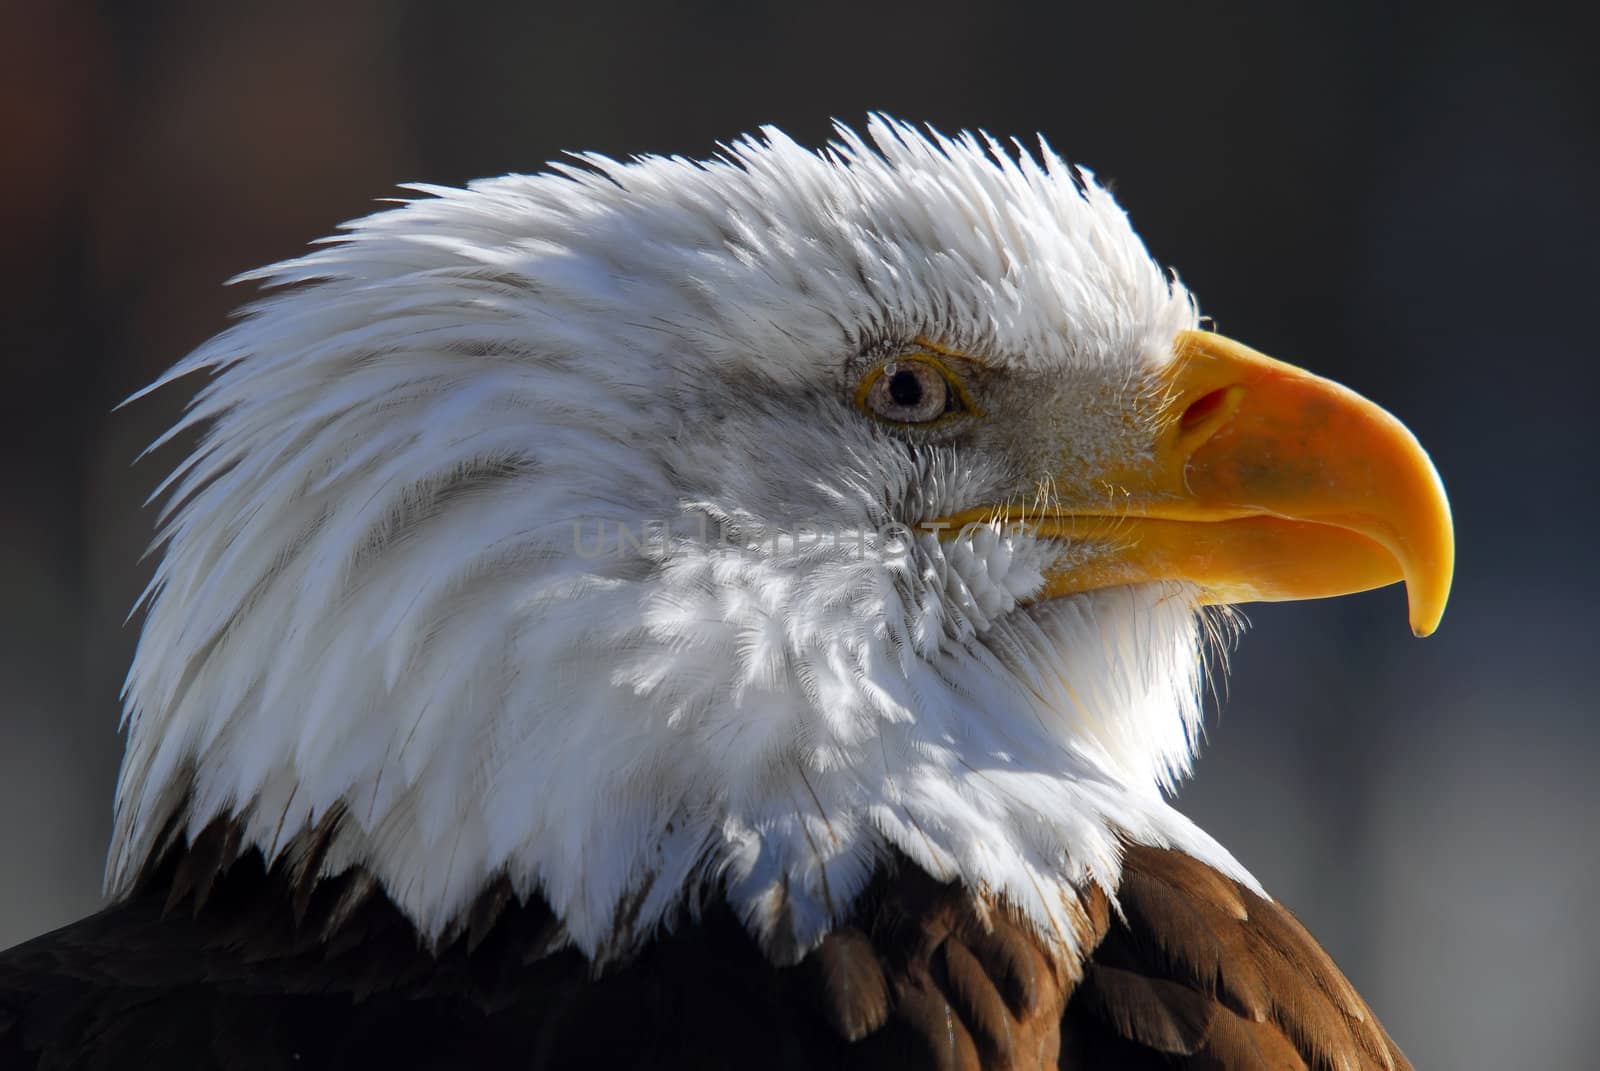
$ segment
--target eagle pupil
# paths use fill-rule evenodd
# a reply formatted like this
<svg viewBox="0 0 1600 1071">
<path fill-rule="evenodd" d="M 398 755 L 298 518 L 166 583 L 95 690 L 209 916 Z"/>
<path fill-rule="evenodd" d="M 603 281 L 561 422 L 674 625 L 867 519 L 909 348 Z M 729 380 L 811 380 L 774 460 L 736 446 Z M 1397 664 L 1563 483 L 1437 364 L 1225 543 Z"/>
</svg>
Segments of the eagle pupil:
<svg viewBox="0 0 1600 1071">
<path fill-rule="evenodd" d="M 890 397 L 899 406 L 910 408 L 917 406 L 923 398 L 923 388 L 920 378 L 913 370 L 899 370 L 892 375 L 888 386 Z"/>
</svg>

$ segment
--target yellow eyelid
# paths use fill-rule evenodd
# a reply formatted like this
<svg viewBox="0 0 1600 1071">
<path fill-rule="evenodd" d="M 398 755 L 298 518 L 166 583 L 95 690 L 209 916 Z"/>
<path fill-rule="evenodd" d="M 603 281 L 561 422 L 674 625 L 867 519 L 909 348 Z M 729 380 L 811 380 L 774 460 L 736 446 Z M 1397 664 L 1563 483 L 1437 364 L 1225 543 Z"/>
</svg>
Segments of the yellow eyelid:
<svg viewBox="0 0 1600 1071">
<path fill-rule="evenodd" d="M 917 336 L 910 340 L 912 345 L 936 355 L 971 361 L 972 357 L 958 350 L 923 336 Z"/>
<path fill-rule="evenodd" d="M 937 427 L 953 419 L 968 415 L 980 417 L 986 415 L 978 405 L 963 381 L 940 356 L 958 356 L 941 350 L 935 353 L 931 344 L 919 339 L 917 343 L 925 348 L 899 355 L 876 366 L 863 380 L 854 394 L 857 406 L 878 420 L 892 425 L 925 428 Z M 899 365 L 907 362 L 917 362 L 931 367 L 937 371 L 954 393 L 961 408 L 924 423 L 906 423 L 889 420 L 873 412 L 866 402 L 869 392 L 890 365 Z"/>
</svg>

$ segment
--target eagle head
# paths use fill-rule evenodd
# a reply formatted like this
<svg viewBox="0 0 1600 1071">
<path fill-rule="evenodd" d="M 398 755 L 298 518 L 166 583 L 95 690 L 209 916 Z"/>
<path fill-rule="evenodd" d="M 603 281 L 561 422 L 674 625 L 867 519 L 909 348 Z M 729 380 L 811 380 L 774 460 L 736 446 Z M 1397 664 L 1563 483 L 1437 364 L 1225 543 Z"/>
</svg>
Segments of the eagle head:
<svg viewBox="0 0 1600 1071">
<path fill-rule="evenodd" d="M 304 256 L 242 276 L 266 285 L 263 298 L 161 380 L 208 375 L 174 434 L 199 429 L 198 444 L 162 487 L 161 553 L 126 694 L 127 755 L 119 782 L 110 885 L 125 891 L 167 835 L 191 836 L 223 815 L 271 862 L 323 829 L 320 874 L 365 866 L 427 938 L 447 937 L 491 882 L 547 899 L 572 943 L 597 960 L 623 953 L 709 896 L 725 896 L 775 960 L 802 956 L 891 856 L 966 886 L 1071 950 L 1081 925 L 1080 889 L 1114 886 L 1125 843 L 1176 846 L 1249 883 L 1238 863 L 1164 801 L 1197 745 L 1207 652 L 1233 602 L 1336 594 L 1406 580 L 1415 630 L 1430 631 L 1443 609 L 1453 553 L 1446 500 L 1427 457 L 1393 417 L 1344 389 L 1201 329 L 1189 292 L 1153 262 L 1109 192 L 1052 153 L 877 120 L 815 153 L 770 130 L 707 161 L 589 157 L 454 189 L 418 187 L 419 198 L 355 222 Z"/>
</svg>

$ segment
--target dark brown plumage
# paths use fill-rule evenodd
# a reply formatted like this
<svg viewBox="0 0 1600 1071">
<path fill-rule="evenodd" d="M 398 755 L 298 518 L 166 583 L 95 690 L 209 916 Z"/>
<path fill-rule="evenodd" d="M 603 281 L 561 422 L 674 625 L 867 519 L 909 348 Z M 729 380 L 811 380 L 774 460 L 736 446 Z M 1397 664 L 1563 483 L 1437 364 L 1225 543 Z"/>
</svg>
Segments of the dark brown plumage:
<svg viewBox="0 0 1600 1071">
<path fill-rule="evenodd" d="M 257 852 L 240 855 L 232 829 L 219 822 L 189 846 L 172 848 L 129 900 L 0 955 L 0 1068 L 433 1068 L 486 1067 L 755 1068 L 1405 1068 L 1409 1066 L 1338 969 L 1288 912 L 1181 853 L 1130 844 L 1115 910 L 1098 889 L 1083 894 L 1084 964 L 1054 962 L 1027 927 L 902 861 L 882 870 L 849 919 L 795 967 L 770 965 L 727 906 L 716 902 L 601 974 L 562 943 L 559 924 L 542 902 L 519 903 L 504 883 L 486 891 L 462 931 L 435 954 L 421 948 L 414 930 L 363 872 L 312 883 L 315 837 L 293 862 L 266 871 Z"/>
</svg>

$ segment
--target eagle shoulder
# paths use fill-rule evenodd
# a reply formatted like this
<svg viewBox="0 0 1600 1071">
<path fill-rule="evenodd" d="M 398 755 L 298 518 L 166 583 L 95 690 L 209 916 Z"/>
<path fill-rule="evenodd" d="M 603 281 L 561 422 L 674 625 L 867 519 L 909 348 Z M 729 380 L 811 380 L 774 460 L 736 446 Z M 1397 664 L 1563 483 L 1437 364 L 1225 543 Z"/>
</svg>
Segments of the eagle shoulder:
<svg viewBox="0 0 1600 1071">
<path fill-rule="evenodd" d="M 0 955 L 0 1064 L 8 1068 L 179 1066 L 242 1068 L 456 1067 L 460 1066 L 698 1068 L 792 1067 L 1002 1069 L 1139 1067 L 1405 1069 L 1409 1066 L 1335 965 L 1288 912 L 1181 852 L 1129 845 L 1115 902 L 1097 887 L 1083 891 L 1078 947 L 1090 950 L 1081 962 L 1063 962 L 1023 919 L 901 859 L 885 864 L 843 922 L 796 966 L 770 964 L 728 904 L 714 899 L 602 973 L 567 943 L 558 920 L 542 900 L 520 901 L 504 883 L 486 891 L 459 931 L 432 949 L 371 878 L 358 869 L 312 882 L 292 859 L 269 868 L 218 823 L 187 846 L 175 846 L 130 899 Z"/>
<path fill-rule="evenodd" d="M 824 983 L 818 989 L 835 1030 L 856 1041 L 849 1066 L 984 1069 L 1207 1069 L 1213 1071 L 1338 1068 L 1350 1071 L 1409 1071 L 1410 1065 L 1333 961 L 1287 910 L 1183 852 L 1128 844 L 1114 906 L 1099 888 L 1083 890 L 1079 946 L 1089 950 L 1080 964 L 1057 963 L 1032 929 L 994 905 L 984 905 L 954 883 L 942 884 L 906 865 L 889 881 L 879 880 L 852 924 L 836 929 L 808 961 Z"/>
<path fill-rule="evenodd" d="M 1115 915 L 1085 964 L 1082 978 L 1067 1005 L 1062 1027 L 1061 1067 L 1338 1069 L 1409 1071 L 1409 1063 L 1333 961 L 1289 911 L 1182 852 L 1130 844 L 1125 853 Z"/>
</svg>

